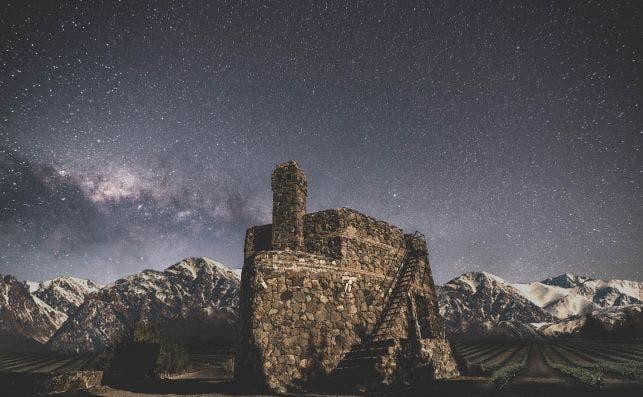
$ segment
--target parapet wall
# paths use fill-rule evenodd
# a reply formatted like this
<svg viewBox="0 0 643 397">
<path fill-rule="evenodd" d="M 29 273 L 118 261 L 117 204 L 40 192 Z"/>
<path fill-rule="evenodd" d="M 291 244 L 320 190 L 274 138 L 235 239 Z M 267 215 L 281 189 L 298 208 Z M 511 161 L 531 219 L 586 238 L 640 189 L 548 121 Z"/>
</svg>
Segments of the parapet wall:
<svg viewBox="0 0 643 397">
<path fill-rule="evenodd" d="M 405 235 L 402 229 L 347 208 L 339 208 L 304 215 L 304 251 L 309 253 L 337 259 L 336 266 L 341 267 L 350 267 L 372 272 L 383 275 L 391 275 L 404 256 L 405 240 Z M 257 252 L 274 248 L 271 243 L 272 225 L 263 225 L 250 228 L 246 234 L 245 253 L 246 257 L 250 256 Z"/>
</svg>

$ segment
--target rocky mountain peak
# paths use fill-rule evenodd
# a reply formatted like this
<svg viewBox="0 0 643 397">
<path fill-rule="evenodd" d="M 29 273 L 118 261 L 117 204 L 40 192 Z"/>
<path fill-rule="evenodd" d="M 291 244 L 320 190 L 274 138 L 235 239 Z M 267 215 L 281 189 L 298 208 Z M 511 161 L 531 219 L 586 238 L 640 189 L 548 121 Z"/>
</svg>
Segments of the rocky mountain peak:
<svg viewBox="0 0 643 397">
<path fill-rule="evenodd" d="M 512 288 L 504 279 L 487 272 L 468 272 L 448 282 L 444 286 L 445 288 L 460 289 L 466 290 L 472 293 L 484 293 L 485 290 L 496 289 L 503 289 Z"/>
<path fill-rule="evenodd" d="M 39 283 L 38 287 L 32 294 L 54 308 L 69 315 L 73 314 L 84 301 L 89 294 L 97 291 L 103 286 L 90 280 L 67 276 L 63 276 L 50 280 Z"/>
<path fill-rule="evenodd" d="M 553 317 L 548 313 L 523 296 L 518 290 L 501 278 L 486 272 L 468 272 L 454 279 L 439 288 L 439 306 L 441 315 L 445 318 L 445 324 L 449 333 L 453 335 L 476 336 L 499 333 L 495 336 L 523 336 L 525 332 L 533 332 L 523 324 L 552 321 Z"/>
<path fill-rule="evenodd" d="M 212 260 L 206 257 L 189 257 L 177 263 L 165 270 L 165 273 L 171 273 L 184 275 L 189 277 L 196 278 L 203 274 L 213 274 L 217 273 L 220 277 L 238 278 L 237 274 L 223 264 Z"/>
<path fill-rule="evenodd" d="M 578 275 L 574 275 L 566 273 L 555 277 L 550 277 L 540 282 L 543 284 L 550 285 L 565 288 L 573 288 L 578 286 L 582 284 L 591 279 L 588 277 Z"/>
<path fill-rule="evenodd" d="M 62 324 L 68 318 L 65 314 L 51 307 L 30 293 L 27 283 L 19 281 L 14 277 L 9 275 L 0 276 L 0 350 L 8 350 L 33 349 L 46 342 L 50 337 Z"/>
</svg>

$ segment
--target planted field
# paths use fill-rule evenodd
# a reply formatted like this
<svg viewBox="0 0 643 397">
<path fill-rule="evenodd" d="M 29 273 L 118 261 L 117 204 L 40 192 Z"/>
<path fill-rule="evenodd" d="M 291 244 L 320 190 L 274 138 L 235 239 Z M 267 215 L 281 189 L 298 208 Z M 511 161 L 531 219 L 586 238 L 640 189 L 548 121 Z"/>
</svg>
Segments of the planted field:
<svg viewBox="0 0 643 397">
<path fill-rule="evenodd" d="M 567 372 L 578 380 L 589 385 L 598 386 L 605 378 L 619 378 L 640 379 L 643 372 L 643 356 L 640 352 L 640 343 L 632 343 L 629 349 L 623 348 L 623 344 L 604 341 L 560 340 L 547 344 L 543 347 L 550 360 L 550 366 L 559 367 L 561 371 Z"/>
<path fill-rule="evenodd" d="M 643 341 L 618 341 L 567 339 L 554 339 L 543 341 L 496 340 L 482 340 L 460 341 L 453 344 L 454 353 L 464 375 L 487 376 L 499 387 L 503 387 L 516 378 L 533 380 L 541 378 L 551 380 L 555 378 L 562 382 L 575 382 L 599 389 L 605 381 L 615 382 L 619 380 L 640 382 L 643 371 Z"/>
<path fill-rule="evenodd" d="M 0 373 L 6 374 L 9 373 L 61 373 L 78 371 L 83 370 L 90 370 L 96 355 L 80 355 L 70 356 L 50 354 L 33 354 L 11 353 L 0 353 Z"/>
<path fill-rule="evenodd" d="M 14 395 L 35 395 L 57 393 L 100 385 L 102 377 L 102 371 L 94 370 L 97 355 L 69 355 L 21 353 L 0 353 L 0 390 L 9 391 Z"/>
</svg>

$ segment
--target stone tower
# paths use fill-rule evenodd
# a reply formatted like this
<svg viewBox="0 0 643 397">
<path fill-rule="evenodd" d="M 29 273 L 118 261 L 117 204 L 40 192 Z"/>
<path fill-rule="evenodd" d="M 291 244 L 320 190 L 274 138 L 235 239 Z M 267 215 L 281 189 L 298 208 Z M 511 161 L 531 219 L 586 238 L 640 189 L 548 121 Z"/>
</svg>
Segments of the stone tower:
<svg viewBox="0 0 643 397">
<path fill-rule="evenodd" d="M 272 248 L 276 250 L 290 249 L 295 250 L 303 250 L 304 242 L 304 215 L 306 214 L 307 182 L 305 174 L 296 161 L 289 161 L 277 165 L 272 175 L 271 182 L 273 194 Z"/>
<path fill-rule="evenodd" d="M 234 370 L 237 381 L 248 386 L 280 393 L 323 389 L 331 385 L 351 385 L 355 387 L 403 383 L 410 379 L 441 379 L 456 376 L 458 371 L 438 313 L 437 296 L 430 267 L 426 241 L 420 233 L 407 234 L 400 228 L 347 208 L 337 208 L 306 214 L 307 182 L 303 171 L 294 160 L 277 165 L 271 180 L 273 195 L 273 223 L 249 228 L 246 234 L 240 296 L 240 336 Z"/>
</svg>

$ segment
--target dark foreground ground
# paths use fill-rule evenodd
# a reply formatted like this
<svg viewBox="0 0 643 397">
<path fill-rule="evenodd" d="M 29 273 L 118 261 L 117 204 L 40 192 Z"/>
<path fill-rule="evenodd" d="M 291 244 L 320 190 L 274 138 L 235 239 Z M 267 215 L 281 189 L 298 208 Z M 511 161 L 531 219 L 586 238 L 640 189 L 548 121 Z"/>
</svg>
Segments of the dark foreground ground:
<svg viewBox="0 0 643 397">
<path fill-rule="evenodd" d="M 643 387 L 639 384 L 629 384 L 607 385 L 601 390 L 589 389 L 571 384 L 563 384 L 545 379 L 541 381 L 526 381 L 518 382 L 502 390 L 498 390 L 489 382 L 484 379 L 472 378 L 462 378 L 429 386 L 392 389 L 385 391 L 364 393 L 370 396 L 547 396 L 638 396 L 643 395 Z M 171 396 L 263 396 L 267 394 L 258 394 L 245 391 L 239 386 L 227 381 L 197 380 L 175 380 L 173 381 L 161 381 L 153 383 L 124 386 L 103 386 L 90 390 L 64 394 L 64 396 L 85 397 L 93 396 L 112 397 Z M 310 393 L 305 396 L 327 396 L 338 395 L 347 396 L 360 395 L 353 393 Z"/>
<path fill-rule="evenodd" d="M 378 396 L 535 396 L 549 397 L 562 396 L 566 397 L 575 396 L 643 396 L 643 382 L 640 380 L 605 378 L 599 389 L 583 384 L 550 368 L 545 362 L 545 358 L 539 349 L 534 349 L 530 352 L 525 368 L 521 373 L 499 389 L 491 377 L 463 377 L 421 386 L 394 388 L 385 390 L 368 392 L 361 395 Z M 165 379 L 125 385 L 102 386 L 90 390 L 64 394 L 65 396 L 84 397 L 94 396 L 109 397 L 174 396 L 254 396 L 263 395 L 244 390 L 243 386 L 221 378 L 221 373 L 204 370 L 171 379 Z M 348 392 L 344 393 L 327 393 L 304 394 L 308 396 L 326 396 L 339 395 L 348 396 L 361 394 Z"/>
<path fill-rule="evenodd" d="M 547 365 L 546 349 L 531 347 L 523 360 L 523 366 L 519 373 L 501 385 L 489 374 L 483 371 L 484 376 L 464 376 L 454 379 L 419 386 L 391 388 L 384 390 L 361 393 L 352 392 L 318 393 L 302 394 L 306 396 L 351 396 L 358 395 L 381 396 L 541 396 L 546 397 L 565 396 L 625 396 L 630 397 L 643 396 L 643 381 L 640 376 L 631 379 L 626 377 L 603 377 L 599 387 L 589 386 Z M 201 354 L 194 359 L 201 364 L 193 367 L 192 372 L 168 378 L 118 384 L 103 385 L 84 390 L 64 393 L 57 396 L 80 397 L 98 396 L 109 397 L 178 396 L 266 396 L 270 394 L 258 394 L 245 389 L 243 384 L 236 384 L 229 379 L 231 367 L 225 365 L 228 356 L 210 355 Z M 508 356 L 503 354 L 509 349 L 515 348 L 517 344 L 501 343 L 499 348 L 497 342 L 481 342 L 479 347 L 475 346 L 473 352 L 469 349 L 470 357 L 476 357 L 483 362 L 494 362 L 495 358 Z M 613 352 L 612 355 L 626 354 L 638 361 L 641 350 L 640 343 L 628 345 L 627 349 Z M 16 389 L 0 385 L 0 396 L 19 396 Z M 49 362 L 55 358 L 37 366 L 42 370 L 49 368 Z M 15 359 L 10 357 L 8 362 L 13 364 Z M 507 358 L 504 363 L 510 363 L 512 359 Z M 30 362 L 19 368 L 31 366 Z M 520 357 L 516 354 L 510 357 Z M 562 355 L 556 358 L 562 360 Z M 571 345 L 572 341 L 566 343 Z"/>
<path fill-rule="evenodd" d="M 430 385 L 392 389 L 360 394 L 371 396 L 539 396 L 547 397 L 564 396 L 626 396 L 633 397 L 643 395 L 643 382 L 629 380 L 607 381 L 600 390 L 590 388 L 554 372 L 542 362 L 541 357 L 533 355 L 524 374 L 517 377 L 499 391 L 489 377 L 463 377 Z M 229 380 L 212 380 L 214 374 L 204 370 L 172 379 L 167 379 L 124 385 L 101 386 L 93 389 L 62 394 L 61 396 L 76 397 L 88 397 L 92 396 L 111 397 L 185 396 L 266 396 L 270 394 L 259 394 L 244 390 L 243 385 L 236 384 Z M 327 393 L 306 393 L 304 396 L 356 396 L 360 393 Z"/>
</svg>

